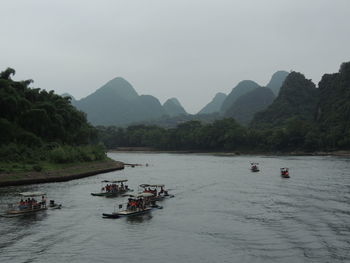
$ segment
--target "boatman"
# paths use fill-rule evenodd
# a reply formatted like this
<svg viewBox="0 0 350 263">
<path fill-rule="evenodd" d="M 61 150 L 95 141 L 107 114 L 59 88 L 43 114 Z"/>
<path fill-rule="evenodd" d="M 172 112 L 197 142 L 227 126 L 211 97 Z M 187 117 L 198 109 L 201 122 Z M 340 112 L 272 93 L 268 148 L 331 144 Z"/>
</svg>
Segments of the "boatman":
<svg viewBox="0 0 350 263">
<path fill-rule="evenodd" d="M 46 199 L 44 195 L 43 194 L 41 201 L 41 203 L 42 207 L 46 207 Z"/>
</svg>

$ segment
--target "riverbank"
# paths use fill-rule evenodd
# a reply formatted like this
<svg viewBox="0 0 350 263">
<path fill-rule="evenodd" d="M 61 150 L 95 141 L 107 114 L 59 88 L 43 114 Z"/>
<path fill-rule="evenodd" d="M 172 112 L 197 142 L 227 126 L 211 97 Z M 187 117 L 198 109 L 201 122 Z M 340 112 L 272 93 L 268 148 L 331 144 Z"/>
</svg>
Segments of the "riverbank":
<svg viewBox="0 0 350 263">
<path fill-rule="evenodd" d="M 89 162 L 69 165 L 56 169 L 37 172 L 33 171 L 25 172 L 0 172 L 0 187 L 17 185 L 36 184 L 40 183 L 59 182 L 72 180 L 90 176 L 113 171 L 118 170 L 124 169 L 124 163 L 109 159 L 103 161 Z"/>
<path fill-rule="evenodd" d="M 147 153 L 163 153 L 186 154 L 207 154 L 221 156 L 229 156 L 252 155 L 276 156 L 337 156 L 350 157 L 350 151 L 340 151 L 320 152 L 322 151 L 316 152 L 306 152 L 300 151 L 286 152 L 282 152 L 250 151 L 237 151 L 233 152 L 225 151 L 215 151 L 193 150 L 161 150 L 153 148 L 147 147 L 120 147 L 116 149 L 110 149 L 109 152 L 124 152 Z"/>
</svg>

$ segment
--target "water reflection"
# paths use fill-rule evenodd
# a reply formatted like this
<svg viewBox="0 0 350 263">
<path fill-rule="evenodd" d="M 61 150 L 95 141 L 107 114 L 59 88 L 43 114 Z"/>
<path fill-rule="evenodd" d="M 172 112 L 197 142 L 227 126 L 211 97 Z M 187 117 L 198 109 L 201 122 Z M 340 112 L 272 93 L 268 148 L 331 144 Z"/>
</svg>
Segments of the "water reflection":
<svg viewBox="0 0 350 263">
<path fill-rule="evenodd" d="M 126 221 L 131 224 L 137 224 L 145 222 L 151 220 L 153 216 L 150 214 L 145 214 L 143 215 L 134 216 L 130 217 L 126 217 Z"/>
</svg>

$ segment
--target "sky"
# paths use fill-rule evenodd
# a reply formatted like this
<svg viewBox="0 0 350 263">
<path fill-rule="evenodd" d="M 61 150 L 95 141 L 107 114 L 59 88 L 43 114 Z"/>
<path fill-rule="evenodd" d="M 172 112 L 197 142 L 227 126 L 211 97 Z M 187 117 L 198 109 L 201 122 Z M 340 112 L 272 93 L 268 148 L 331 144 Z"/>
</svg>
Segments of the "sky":
<svg viewBox="0 0 350 263">
<path fill-rule="evenodd" d="M 250 79 L 263 86 L 267 84 L 272 74 L 278 70 L 295 71 L 302 73 L 317 85 L 323 74 L 337 72 L 342 62 L 350 61 L 350 0 L 165 0 L 14 0 L 8 1 L 0 0 L 1 15 L 0 62 L 0 72 L 10 66 L 16 70 L 15 80 L 34 79 L 32 87 L 53 90 L 58 94 L 69 93 L 77 99 L 85 97 L 115 77 L 122 77 L 131 83 L 138 93 L 156 96 L 163 104 L 168 98 L 176 97 L 189 113 L 196 113 L 210 101 L 217 92 L 229 93 L 236 84 L 243 80 Z"/>
</svg>

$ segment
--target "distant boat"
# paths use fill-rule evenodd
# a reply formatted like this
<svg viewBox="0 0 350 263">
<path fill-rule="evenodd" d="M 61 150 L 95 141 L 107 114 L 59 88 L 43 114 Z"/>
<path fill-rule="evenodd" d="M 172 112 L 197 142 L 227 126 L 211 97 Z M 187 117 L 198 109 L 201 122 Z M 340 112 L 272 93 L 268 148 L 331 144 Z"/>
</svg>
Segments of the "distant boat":
<svg viewBox="0 0 350 263">
<path fill-rule="evenodd" d="M 254 172 L 259 172 L 260 171 L 258 165 L 260 164 L 258 163 L 251 163 L 251 171 Z"/>
<path fill-rule="evenodd" d="M 280 168 L 281 173 L 281 177 L 284 178 L 290 178 L 289 173 L 289 168 Z"/>
</svg>

